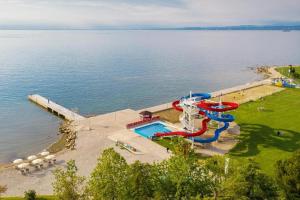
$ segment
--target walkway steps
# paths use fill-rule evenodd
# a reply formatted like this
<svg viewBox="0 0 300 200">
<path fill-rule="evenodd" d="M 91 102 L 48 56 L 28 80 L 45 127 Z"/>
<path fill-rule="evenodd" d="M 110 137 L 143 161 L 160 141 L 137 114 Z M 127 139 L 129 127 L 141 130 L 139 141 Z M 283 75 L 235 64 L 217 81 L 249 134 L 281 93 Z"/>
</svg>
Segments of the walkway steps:
<svg viewBox="0 0 300 200">
<path fill-rule="evenodd" d="M 48 99 L 37 94 L 33 94 L 35 95 L 29 95 L 28 98 L 31 101 L 46 109 L 50 112 L 57 116 L 70 121 L 75 121 L 84 119 L 86 118 L 82 116 L 60 105 L 59 105 L 52 101 Z"/>
</svg>

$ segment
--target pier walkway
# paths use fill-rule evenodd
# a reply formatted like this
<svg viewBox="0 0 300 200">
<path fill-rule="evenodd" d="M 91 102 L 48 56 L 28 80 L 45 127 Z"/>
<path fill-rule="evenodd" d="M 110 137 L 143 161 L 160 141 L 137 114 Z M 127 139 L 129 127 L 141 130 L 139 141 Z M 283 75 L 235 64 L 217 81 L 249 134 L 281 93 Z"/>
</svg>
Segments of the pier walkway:
<svg viewBox="0 0 300 200">
<path fill-rule="evenodd" d="M 64 119 L 71 121 L 75 121 L 84 119 L 86 118 L 82 116 L 60 105 L 48 99 L 37 94 L 33 94 L 35 95 L 29 95 L 28 98 L 31 101 L 46 109 L 50 112 Z"/>
</svg>

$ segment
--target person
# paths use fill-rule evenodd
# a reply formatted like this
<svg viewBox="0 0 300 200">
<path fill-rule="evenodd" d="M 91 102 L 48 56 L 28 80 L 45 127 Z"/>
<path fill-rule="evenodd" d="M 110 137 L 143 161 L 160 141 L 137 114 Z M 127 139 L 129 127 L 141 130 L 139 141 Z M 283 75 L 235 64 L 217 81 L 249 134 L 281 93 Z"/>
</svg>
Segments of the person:
<svg viewBox="0 0 300 200">
<path fill-rule="evenodd" d="M 279 131 L 277 131 L 277 136 L 280 136 L 281 134 L 281 132 Z"/>
<path fill-rule="evenodd" d="M 166 148 L 167 152 L 168 154 L 169 152 L 169 147 Z"/>
</svg>

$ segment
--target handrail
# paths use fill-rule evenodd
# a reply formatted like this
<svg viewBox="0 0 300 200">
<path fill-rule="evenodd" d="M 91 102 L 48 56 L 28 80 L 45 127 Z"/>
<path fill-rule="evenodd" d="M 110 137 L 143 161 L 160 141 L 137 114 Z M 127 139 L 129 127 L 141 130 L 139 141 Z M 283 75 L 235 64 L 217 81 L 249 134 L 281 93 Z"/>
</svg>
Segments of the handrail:
<svg viewBox="0 0 300 200">
<path fill-rule="evenodd" d="M 156 117 L 152 117 L 151 119 L 146 119 L 139 121 L 127 124 L 126 127 L 128 129 L 129 129 L 142 125 L 156 121 L 160 120 L 160 117 L 158 116 L 154 116 Z"/>
</svg>

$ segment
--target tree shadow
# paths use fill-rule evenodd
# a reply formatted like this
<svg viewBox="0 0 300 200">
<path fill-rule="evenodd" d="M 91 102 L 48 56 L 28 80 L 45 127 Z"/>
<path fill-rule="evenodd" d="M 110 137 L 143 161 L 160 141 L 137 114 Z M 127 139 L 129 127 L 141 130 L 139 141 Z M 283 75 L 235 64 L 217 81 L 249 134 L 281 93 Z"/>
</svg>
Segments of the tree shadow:
<svg viewBox="0 0 300 200">
<path fill-rule="evenodd" d="M 265 125 L 259 124 L 249 124 L 244 123 L 240 124 L 241 129 L 241 135 L 238 136 L 239 141 L 237 145 L 230 151 L 230 154 L 236 156 L 245 157 L 254 156 L 260 153 L 259 146 L 266 148 L 270 147 L 279 149 L 283 151 L 292 152 L 299 148 L 300 133 L 291 130 L 285 129 L 275 129 Z M 279 136 L 277 135 L 277 131 L 280 131 L 282 134 Z"/>
</svg>

